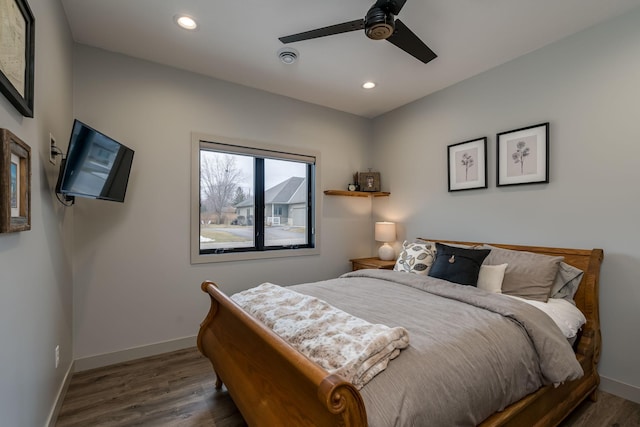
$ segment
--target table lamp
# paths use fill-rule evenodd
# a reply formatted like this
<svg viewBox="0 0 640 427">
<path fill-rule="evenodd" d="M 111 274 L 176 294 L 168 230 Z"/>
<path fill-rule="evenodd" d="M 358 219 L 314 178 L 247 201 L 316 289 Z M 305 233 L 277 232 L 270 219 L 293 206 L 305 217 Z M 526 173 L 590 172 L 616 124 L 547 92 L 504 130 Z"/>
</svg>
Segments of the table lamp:
<svg viewBox="0 0 640 427">
<path fill-rule="evenodd" d="M 384 243 L 378 250 L 378 255 L 381 260 L 391 260 L 395 259 L 395 251 L 392 246 L 389 245 L 389 242 L 394 242 L 396 239 L 396 224 L 392 222 L 375 222 L 375 240 Z"/>
</svg>

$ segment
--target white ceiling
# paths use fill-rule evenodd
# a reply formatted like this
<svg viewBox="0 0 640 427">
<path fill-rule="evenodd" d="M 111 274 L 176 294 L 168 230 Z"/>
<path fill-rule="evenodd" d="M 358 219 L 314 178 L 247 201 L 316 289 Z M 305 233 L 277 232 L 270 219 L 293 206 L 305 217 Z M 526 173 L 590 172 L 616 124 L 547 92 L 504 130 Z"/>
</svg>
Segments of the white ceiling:
<svg viewBox="0 0 640 427">
<path fill-rule="evenodd" d="M 640 0 L 408 0 L 398 17 L 439 56 L 426 65 L 386 41 L 372 41 L 359 31 L 289 44 L 299 52 L 299 61 L 289 66 L 279 61 L 277 51 L 284 46 L 277 37 L 362 18 L 375 0 L 235 0 L 225 1 L 203 0 L 62 0 L 75 41 L 84 44 L 175 67 L 370 118 L 384 113 L 603 21 L 640 6 Z M 185 12 L 200 23 L 197 31 L 189 32 L 174 25 L 174 15 Z M 366 79 L 378 83 L 375 89 L 367 91 L 360 86 Z"/>
</svg>

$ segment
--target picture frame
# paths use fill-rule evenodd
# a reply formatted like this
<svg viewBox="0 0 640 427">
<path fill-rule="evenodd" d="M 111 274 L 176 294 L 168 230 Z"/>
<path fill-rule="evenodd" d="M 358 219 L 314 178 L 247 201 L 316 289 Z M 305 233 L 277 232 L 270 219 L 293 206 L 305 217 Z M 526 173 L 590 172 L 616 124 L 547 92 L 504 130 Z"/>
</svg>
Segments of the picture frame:
<svg viewBox="0 0 640 427">
<path fill-rule="evenodd" d="M 7 129 L 0 129 L 0 233 L 24 231 L 31 229 L 31 149 L 28 145 Z"/>
<path fill-rule="evenodd" d="M 3 18 L 0 22 L 0 39 L 4 40 L 0 48 L 0 91 L 24 117 L 33 117 L 34 99 L 34 79 L 35 19 L 26 0 L 2 0 L 0 4 L 0 14 Z"/>
<path fill-rule="evenodd" d="M 496 180 L 499 187 L 503 186 L 542 183 L 549 183 L 549 122 L 547 122 L 503 132 L 496 134 L 497 166 Z"/>
<path fill-rule="evenodd" d="M 487 188 L 488 184 L 487 175 L 487 136 L 454 144 L 448 146 L 447 158 L 448 162 L 448 192 Z"/>
<path fill-rule="evenodd" d="M 377 192 L 381 190 L 380 176 L 380 172 L 373 172 L 370 171 L 366 172 L 358 172 L 358 179 L 359 191 L 370 192 Z"/>
</svg>

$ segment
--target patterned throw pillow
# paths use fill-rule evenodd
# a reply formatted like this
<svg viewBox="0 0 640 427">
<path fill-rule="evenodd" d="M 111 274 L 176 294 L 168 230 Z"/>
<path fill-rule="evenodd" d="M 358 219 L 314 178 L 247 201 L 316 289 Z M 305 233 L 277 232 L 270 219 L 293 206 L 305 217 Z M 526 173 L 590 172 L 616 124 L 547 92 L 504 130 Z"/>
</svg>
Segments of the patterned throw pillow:
<svg viewBox="0 0 640 427">
<path fill-rule="evenodd" d="M 430 243 L 411 243 L 404 241 L 402 250 L 398 256 L 394 269 L 396 271 L 400 271 L 423 275 L 427 274 L 435 258 L 435 247 Z"/>
</svg>

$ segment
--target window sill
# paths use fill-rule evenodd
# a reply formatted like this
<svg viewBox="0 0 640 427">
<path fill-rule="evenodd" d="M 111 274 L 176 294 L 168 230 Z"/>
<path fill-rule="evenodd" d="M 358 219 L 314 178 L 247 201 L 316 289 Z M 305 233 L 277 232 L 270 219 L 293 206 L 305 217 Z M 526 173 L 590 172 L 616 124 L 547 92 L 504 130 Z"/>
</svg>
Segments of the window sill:
<svg viewBox="0 0 640 427">
<path fill-rule="evenodd" d="M 241 252 L 214 254 L 206 254 L 192 253 L 191 260 L 191 264 L 200 264 L 222 262 L 226 262 L 250 260 L 303 256 L 320 255 L 320 250 L 317 246 L 316 248 L 288 249 L 284 249 L 268 251 Z"/>
</svg>

